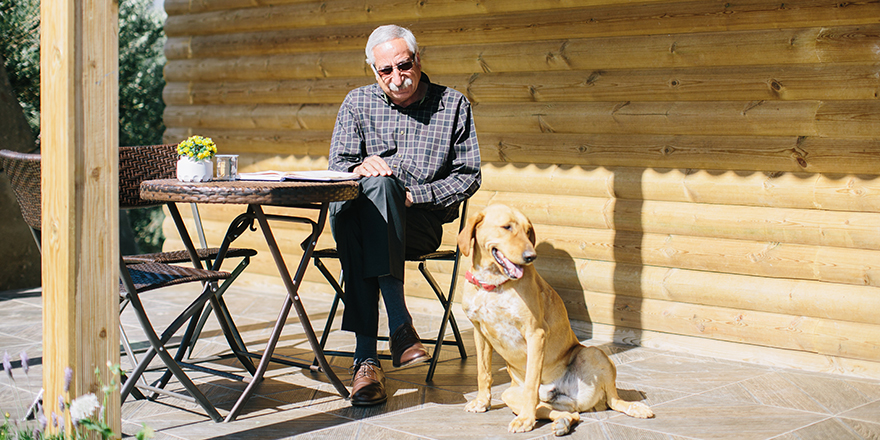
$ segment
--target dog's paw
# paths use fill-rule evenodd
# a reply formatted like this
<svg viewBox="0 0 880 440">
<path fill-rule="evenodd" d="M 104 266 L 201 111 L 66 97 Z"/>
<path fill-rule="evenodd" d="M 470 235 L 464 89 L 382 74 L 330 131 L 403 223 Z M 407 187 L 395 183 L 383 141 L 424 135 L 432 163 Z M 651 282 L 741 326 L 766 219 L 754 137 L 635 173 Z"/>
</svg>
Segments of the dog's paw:
<svg viewBox="0 0 880 440">
<path fill-rule="evenodd" d="M 562 436 L 570 433 L 574 425 L 578 423 L 580 419 L 578 414 L 568 415 L 560 417 L 555 420 L 552 425 L 552 430 L 555 436 Z"/>
<path fill-rule="evenodd" d="M 635 418 L 641 418 L 645 419 L 654 417 L 653 411 L 646 405 L 640 402 L 630 402 L 629 406 L 625 412 L 628 415 Z"/>
<path fill-rule="evenodd" d="M 534 427 L 536 423 L 536 419 L 533 417 L 528 417 L 520 415 L 515 418 L 508 426 L 508 431 L 512 433 L 526 432 L 531 431 Z"/>
<path fill-rule="evenodd" d="M 465 409 L 467 412 L 478 413 L 487 412 L 491 406 L 490 401 L 478 398 L 474 399 L 466 404 Z"/>
</svg>

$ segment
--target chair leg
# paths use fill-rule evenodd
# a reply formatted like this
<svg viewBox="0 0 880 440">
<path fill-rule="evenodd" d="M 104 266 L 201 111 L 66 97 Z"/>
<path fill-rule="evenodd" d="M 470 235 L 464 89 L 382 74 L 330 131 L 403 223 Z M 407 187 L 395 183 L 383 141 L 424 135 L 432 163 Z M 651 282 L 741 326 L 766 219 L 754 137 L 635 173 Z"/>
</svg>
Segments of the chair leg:
<svg viewBox="0 0 880 440">
<path fill-rule="evenodd" d="M 428 269 L 425 262 L 420 262 L 419 267 L 420 271 L 429 283 L 438 299 L 441 303 L 445 312 L 450 311 L 453 304 L 453 299 L 455 288 L 455 278 L 454 274 L 450 284 L 449 297 L 446 296 L 433 276 Z M 449 312 L 448 317 L 444 316 L 444 321 L 448 321 L 453 331 L 455 342 L 444 343 L 444 345 L 455 345 L 459 348 L 460 356 L 465 359 L 467 355 L 464 344 L 454 316 Z"/>
<path fill-rule="evenodd" d="M 181 384 L 189 394 L 189 398 L 198 403 L 214 421 L 218 422 L 224 420 L 210 402 L 188 377 L 167 351 L 165 345 L 182 325 L 188 321 L 192 323 L 191 318 L 196 312 L 214 293 L 210 288 L 206 288 L 190 306 L 164 331 L 161 339 L 155 332 L 136 293 L 130 293 L 129 297 L 131 304 L 151 346 L 139 363 L 123 384 L 121 392 L 121 402 L 132 392 L 138 381 L 153 358 L 158 355 L 170 372 Z M 130 277 L 126 271 L 122 278 L 128 292 L 136 292 Z M 178 397 L 185 398 L 185 396 L 150 387 L 153 392 L 164 392 Z M 182 341 L 182 347 L 177 350 L 182 353 L 186 348 L 186 341 Z"/>
<path fill-rule="evenodd" d="M 462 338 L 452 311 L 457 273 L 457 264 L 453 270 L 448 297 L 445 295 L 433 276 L 428 269 L 425 261 L 419 262 L 419 270 L 431 286 L 435 294 L 443 307 L 444 312 L 441 320 L 439 332 L 435 342 L 435 346 L 432 358 L 426 378 L 426 382 L 431 382 L 438 362 L 441 349 L 445 343 L 445 334 L 447 322 L 452 327 L 455 342 L 448 345 L 457 345 L 461 359 L 466 359 L 467 355 Z"/>
<path fill-rule="evenodd" d="M 315 265 L 319 270 L 334 290 L 335 293 L 319 343 L 321 350 L 323 350 L 327 342 L 336 313 L 343 296 L 343 288 L 332 275 L 323 263 L 317 256 L 313 260 Z M 312 366 L 318 367 L 318 359 L 314 358 Z"/>
<path fill-rule="evenodd" d="M 192 341 L 192 337 L 197 323 L 194 316 L 198 316 L 200 308 L 198 308 L 189 322 L 182 338 L 181 339 L 181 343 L 178 347 L 174 357 L 173 357 L 175 364 L 179 364 L 188 350 L 188 345 L 187 341 Z M 154 388 L 161 389 L 165 387 L 172 376 L 172 369 L 166 369 L 162 376 L 153 386 Z M 154 391 L 149 400 L 154 400 L 160 392 Z M 212 289 L 211 285 L 205 285 L 203 289 Z"/>
</svg>

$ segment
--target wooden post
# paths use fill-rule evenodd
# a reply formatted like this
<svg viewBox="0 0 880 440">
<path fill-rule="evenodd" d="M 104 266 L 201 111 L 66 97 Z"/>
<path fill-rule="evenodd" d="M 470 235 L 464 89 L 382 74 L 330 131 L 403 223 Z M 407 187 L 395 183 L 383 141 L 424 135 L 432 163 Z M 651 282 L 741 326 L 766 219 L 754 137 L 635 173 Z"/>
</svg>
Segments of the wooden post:
<svg viewBox="0 0 880 440">
<path fill-rule="evenodd" d="M 118 6 L 114 0 L 43 0 L 41 7 L 42 228 L 44 411 L 51 422 L 51 412 L 59 412 L 59 395 L 68 401 L 87 393 L 95 393 L 103 402 L 102 381 L 108 384 L 112 376 L 107 365 L 119 363 L 118 298 L 119 272 L 118 201 Z M 117 435 L 121 432 L 119 390 L 107 395 L 106 420 Z M 65 370 L 73 369 L 69 390 L 65 390 Z M 69 414 L 64 414 L 68 431 L 72 428 Z M 100 369 L 100 379 L 95 374 L 96 368 Z"/>
</svg>

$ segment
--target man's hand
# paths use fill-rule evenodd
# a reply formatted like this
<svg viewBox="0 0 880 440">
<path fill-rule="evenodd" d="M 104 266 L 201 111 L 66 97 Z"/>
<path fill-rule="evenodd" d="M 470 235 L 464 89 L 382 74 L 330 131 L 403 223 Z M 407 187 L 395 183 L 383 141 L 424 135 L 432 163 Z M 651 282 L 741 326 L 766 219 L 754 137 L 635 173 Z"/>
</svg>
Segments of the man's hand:
<svg viewBox="0 0 880 440">
<path fill-rule="evenodd" d="M 363 177 L 389 176 L 392 175 L 392 170 L 384 160 L 378 156 L 374 155 L 368 157 L 359 165 L 355 167 L 352 171 Z"/>
</svg>

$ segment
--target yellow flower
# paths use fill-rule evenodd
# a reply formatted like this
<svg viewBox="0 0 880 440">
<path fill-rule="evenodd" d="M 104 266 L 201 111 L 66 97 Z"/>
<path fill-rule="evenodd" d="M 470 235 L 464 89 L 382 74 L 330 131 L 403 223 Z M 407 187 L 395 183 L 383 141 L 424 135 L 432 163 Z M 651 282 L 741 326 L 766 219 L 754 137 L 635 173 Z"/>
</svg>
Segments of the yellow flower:
<svg viewBox="0 0 880 440">
<path fill-rule="evenodd" d="M 214 156 L 217 152 L 217 148 L 212 139 L 196 135 L 190 137 L 178 144 L 177 151 L 179 155 L 199 159 L 199 160 L 208 159 Z"/>
</svg>

